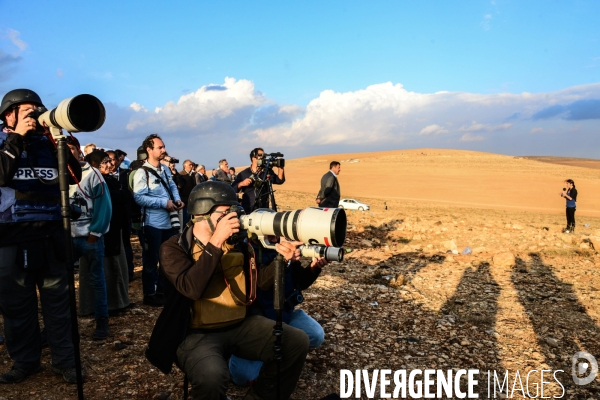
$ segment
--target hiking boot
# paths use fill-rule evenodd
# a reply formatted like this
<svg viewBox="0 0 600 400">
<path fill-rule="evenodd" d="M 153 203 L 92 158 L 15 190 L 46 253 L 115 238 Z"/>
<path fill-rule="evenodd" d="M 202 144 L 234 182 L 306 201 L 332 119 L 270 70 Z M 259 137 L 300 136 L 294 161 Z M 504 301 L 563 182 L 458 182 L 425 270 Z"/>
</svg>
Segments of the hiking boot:
<svg viewBox="0 0 600 400">
<path fill-rule="evenodd" d="M 148 296 L 144 296 L 143 303 L 143 304 L 154 307 L 160 307 L 164 306 L 164 302 L 159 298 L 155 295 L 146 295 Z"/>
<path fill-rule="evenodd" d="M 27 377 L 41 371 L 41 367 L 39 366 L 32 371 L 28 371 L 21 369 L 17 368 L 13 366 L 10 370 L 0 376 L 0 383 L 4 384 L 13 383 L 18 383 L 22 381 Z"/>
<path fill-rule="evenodd" d="M 107 339 L 109 331 L 108 326 L 108 320 L 107 316 L 102 318 L 97 318 L 96 321 L 96 328 L 93 334 L 93 340 L 103 340 Z"/>
<path fill-rule="evenodd" d="M 57 374 L 62 375 L 64 381 L 70 384 L 76 384 L 77 382 L 76 368 L 74 367 L 70 367 L 62 369 L 58 368 L 59 367 L 52 366 L 52 371 Z M 86 376 L 83 370 L 82 369 L 81 375 L 82 373 L 82 380 L 85 381 Z"/>
</svg>

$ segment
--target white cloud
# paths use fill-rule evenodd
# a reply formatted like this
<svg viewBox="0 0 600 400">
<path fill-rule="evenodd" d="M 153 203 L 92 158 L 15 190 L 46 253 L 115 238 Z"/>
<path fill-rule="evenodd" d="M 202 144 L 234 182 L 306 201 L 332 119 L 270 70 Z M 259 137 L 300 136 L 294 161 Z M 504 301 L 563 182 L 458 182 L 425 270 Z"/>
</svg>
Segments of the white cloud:
<svg viewBox="0 0 600 400">
<path fill-rule="evenodd" d="M 449 131 L 441 126 L 440 126 L 436 124 L 431 124 L 433 125 L 429 125 L 421 130 L 419 134 L 422 135 L 428 135 L 433 134 L 435 135 L 448 133 Z"/>
<path fill-rule="evenodd" d="M 136 102 L 132 102 L 134 103 L 130 104 L 129 108 L 135 111 L 136 112 L 141 112 L 139 111 L 145 112 L 149 111 L 143 106 Z"/>
<path fill-rule="evenodd" d="M 206 85 L 173 101 L 150 110 L 137 101 L 125 108 L 114 105 L 107 114 L 107 126 L 99 134 L 117 140 L 140 142 L 149 133 L 158 132 L 165 138 L 169 151 L 181 158 L 193 158 L 198 154 L 214 155 L 214 146 L 221 149 L 226 142 L 228 151 L 238 151 L 243 162 L 247 161 L 247 151 L 258 145 L 297 156 L 324 152 L 379 150 L 403 147 L 448 147 L 478 149 L 495 152 L 526 151 L 530 154 L 540 154 L 540 148 L 564 148 L 561 134 L 574 135 L 568 131 L 576 127 L 578 137 L 586 137 L 588 141 L 570 141 L 571 146 L 580 146 L 585 155 L 600 146 L 600 118 L 579 121 L 561 120 L 562 126 L 556 126 L 556 120 L 564 114 L 537 119 L 533 128 L 553 133 L 551 141 L 539 142 L 534 135 L 530 135 L 532 117 L 544 110 L 584 100 L 600 99 L 600 83 L 571 87 L 556 92 L 479 94 L 460 92 L 419 93 L 406 90 L 402 85 L 389 82 L 372 85 L 360 90 L 348 92 L 323 91 L 305 107 L 279 104 L 260 92 L 250 80 L 227 78 L 222 83 Z M 223 153 L 218 158 L 234 158 L 231 154 Z"/>
<path fill-rule="evenodd" d="M 510 123 L 505 123 L 494 126 L 489 124 L 485 124 L 477 123 L 477 121 L 472 121 L 471 126 L 461 126 L 457 131 L 476 132 L 490 132 L 509 129 L 513 125 Z"/>
<path fill-rule="evenodd" d="M 28 46 L 28 44 L 21 39 L 20 36 L 20 32 L 16 30 L 9 28 L 6 30 L 6 34 L 9 39 L 21 52 L 25 50 Z"/>
<path fill-rule="evenodd" d="M 156 108 L 154 113 L 137 115 L 127 124 L 127 130 L 134 130 L 151 125 L 153 130 L 173 132 L 179 129 L 191 129 L 197 132 L 216 133 L 227 126 L 227 130 L 236 129 L 242 129 L 249 124 L 254 111 L 264 105 L 271 104 L 264 95 L 256 91 L 252 82 L 248 80 L 237 80 L 233 78 L 227 77 L 222 85 L 211 84 L 203 86 L 196 91 L 182 96 L 176 102 L 170 101 L 163 106 Z M 142 106 L 136 103 L 136 108 Z"/>
<path fill-rule="evenodd" d="M 482 141 L 485 139 L 484 136 L 478 135 L 474 135 L 470 133 L 465 133 L 459 140 L 462 142 L 471 142 Z"/>
<path fill-rule="evenodd" d="M 540 127 L 535 127 L 530 130 L 530 134 L 540 133 L 544 132 L 544 129 Z"/>
</svg>

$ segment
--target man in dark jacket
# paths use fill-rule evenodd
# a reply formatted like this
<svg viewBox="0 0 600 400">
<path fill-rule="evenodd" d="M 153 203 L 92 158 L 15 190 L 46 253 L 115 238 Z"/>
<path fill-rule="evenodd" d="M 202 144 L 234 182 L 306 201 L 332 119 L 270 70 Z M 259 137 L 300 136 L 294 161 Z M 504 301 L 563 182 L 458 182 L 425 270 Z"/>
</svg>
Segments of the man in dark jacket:
<svg viewBox="0 0 600 400">
<path fill-rule="evenodd" d="M 32 112 L 45 110 L 39 96 L 29 89 L 17 89 L 6 94 L 0 105 L 0 118 L 4 125 L 0 127 L 0 310 L 4 318 L 4 328 L 6 348 L 14 363 L 11 369 L 0 376 L 0 383 L 16 383 L 40 371 L 41 345 L 40 328 L 38 322 L 38 298 L 35 289 L 39 290 L 45 329 L 52 359 L 52 370 L 70 383 L 76 383 L 74 350 L 71 338 L 71 330 L 64 236 L 60 208 L 60 194 L 58 180 L 58 164 L 55 147 L 48 138 L 37 130 L 37 121 L 32 116 Z M 68 163 L 77 179 L 81 179 L 81 168 L 78 161 L 69 153 Z"/>
<path fill-rule="evenodd" d="M 179 173 L 179 179 L 181 187 L 179 189 L 179 193 L 182 201 L 187 205 L 190 192 L 194 188 L 196 184 L 195 177 L 193 173 L 193 164 L 191 160 L 185 160 L 183 164 L 183 169 Z M 183 216 L 183 221 L 182 225 L 185 225 L 190 220 L 190 216 L 188 212 L 188 207 L 184 206 L 182 210 Z"/>
<path fill-rule="evenodd" d="M 235 179 L 232 185 L 236 192 L 242 192 L 242 206 L 247 214 L 259 208 L 269 208 L 269 185 L 265 182 L 261 182 L 261 180 L 268 180 L 273 184 L 280 185 L 285 183 L 285 172 L 283 167 L 277 168 L 277 174 L 271 167 L 267 170 L 258 166 L 258 161 L 266 156 L 263 148 L 255 148 L 250 153 L 251 166 L 240 172 Z"/>
<path fill-rule="evenodd" d="M 330 163 L 330 170 L 321 178 L 321 188 L 316 198 L 316 204 L 320 207 L 338 208 L 340 197 L 340 186 L 337 178 L 341 170 L 341 164 L 335 160 Z"/>
<path fill-rule="evenodd" d="M 157 322 L 146 353 L 149 360 L 164 372 L 168 372 L 176 356 L 178 364 L 186 374 L 192 386 L 192 398 L 197 399 L 224 399 L 227 386 L 230 377 L 226 359 L 232 354 L 251 360 L 262 360 L 264 364 L 256 383 L 246 395 L 246 399 L 274 399 L 276 395 L 277 364 L 274 351 L 273 321 L 258 315 L 246 315 L 246 308 L 255 298 L 257 282 L 255 259 L 247 243 L 242 242 L 236 247 L 230 243 L 232 235 L 239 234 L 240 224 L 236 213 L 229 212 L 231 205 L 238 205 L 236 193 L 228 184 L 220 182 L 205 182 L 195 187 L 190 196 L 189 211 L 194 217 L 180 236 L 173 237 L 162 245 L 160 255 L 161 265 L 167 281 L 175 289 L 169 292 L 166 305 Z M 282 399 L 288 399 L 294 390 L 305 360 L 309 345 L 308 337 L 303 331 L 284 324 L 280 382 Z M 288 261 L 296 258 L 295 245 L 285 242 L 276 246 L 276 250 Z M 234 267 L 243 269 L 244 273 L 239 280 L 227 276 L 228 271 Z M 218 302 L 228 296 L 236 299 L 235 304 Z M 224 277 L 228 286 L 223 285 Z"/>
</svg>

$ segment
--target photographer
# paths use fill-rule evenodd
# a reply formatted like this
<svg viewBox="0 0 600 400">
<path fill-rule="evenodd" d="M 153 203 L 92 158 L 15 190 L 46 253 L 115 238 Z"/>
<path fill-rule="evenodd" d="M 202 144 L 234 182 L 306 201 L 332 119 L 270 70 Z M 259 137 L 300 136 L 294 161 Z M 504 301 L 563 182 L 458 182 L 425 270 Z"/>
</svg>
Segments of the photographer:
<svg viewBox="0 0 600 400">
<path fill-rule="evenodd" d="M 135 173 L 133 181 L 134 200 L 142 207 L 144 217 L 142 224 L 143 235 L 142 260 L 143 264 L 142 279 L 144 297 L 143 304 L 158 307 L 164 305 L 164 283 L 162 276 L 158 274 L 159 250 L 161 244 L 171 237 L 179 233 L 179 222 L 177 212 L 182 209 L 185 205 L 181 200 L 170 169 L 161 164 L 166 152 L 162 139 L 156 133 L 145 138 L 142 146 L 147 155 L 147 160 Z"/>
<path fill-rule="evenodd" d="M 16 383 L 40 371 L 41 344 L 40 329 L 38 322 L 38 300 L 36 288 L 39 292 L 46 334 L 52 360 L 52 371 L 63 376 L 64 380 L 70 383 L 76 383 L 74 350 L 71 337 L 69 298 L 66 267 L 65 240 L 62 224 L 56 148 L 48 138 L 36 130 L 38 123 L 32 115 L 43 106 L 41 99 L 35 92 L 27 89 L 17 89 L 6 94 L 0 105 L 0 118 L 4 125 L 0 131 L 0 311 L 3 315 L 6 348 L 14 363 L 10 370 L 0 375 L 0 383 Z M 81 168 L 75 157 L 69 156 L 68 163 L 76 178 L 81 180 Z"/>
<path fill-rule="evenodd" d="M 190 196 L 189 211 L 194 217 L 181 235 L 170 239 L 161 247 L 161 263 L 170 288 L 167 303 L 156 324 L 146 354 L 149 360 L 167 374 L 175 360 L 190 380 L 192 399 L 226 399 L 225 393 L 230 376 L 226 359 L 231 354 L 251 360 L 260 360 L 265 363 L 255 384 L 246 395 L 246 399 L 274 399 L 278 365 L 274 358 L 273 321 L 258 315 L 248 315 L 247 307 L 256 297 L 256 286 L 261 284 L 261 277 L 257 269 L 252 247 L 231 236 L 239 234 L 240 224 L 236 212 L 230 212 L 231 206 L 238 205 L 236 194 L 229 185 L 219 182 L 205 182 L 195 187 Z M 281 367 L 281 399 L 288 399 L 294 390 L 304 363 L 309 344 L 306 334 L 300 330 L 284 324 Z M 288 243 L 277 244 L 277 251 L 287 260 L 295 260 L 295 247 Z"/>
<path fill-rule="evenodd" d="M 304 299 L 301 292 L 311 286 L 321 273 L 321 269 L 329 263 L 323 258 L 315 258 L 307 268 L 303 267 L 300 262 L 294 262 L 285 270 L 284 281 L 284 296 L 285 300 L 282 321 L 305 332 L 309 339 L 310 348 L 320 347 L 324 340 L 324 331 L 320 324 L 301 309 L 294 309 L 298 304 L 302 303 Z M 266 248 L 256 239 L 251 239 L 250 243 L 254 249 L 259 266 L 259 272 L 262 276 L 260 285 L 257 292 L 257 299 L 252 307 L 251 312 L 275 320 L 277 315 L 274 307 L 273 272 L 275 267 L 271 265 L 277 255 L 276 251 Z M 232 379 L 234 383 L 241 386 L 250 385 L 255 381 L 263 364 L 261 361 L 252 361 L 240 358 L 232 355 L 229 361 L 229 367 Z M 297 247 L 303 242 L 287 242 L 295 248 L 295 258 L 300 259 L 300 251 Z M 272 236 L 268 238 L 271 243 L 277 243 L 277 238 Z"/>
<path fill-rule="evenodd" d="M 564 233 L 570 233 L 574 232 L 575 228 L 575 214 L 576 208 L 577 190 L 575 187 L 574 181 L 571 179 L 567 179 L 565 182 L 566 188 L 563 188 L 563 190 L 560 194 L 561 197 L 565 198 L 566 202 L 566 214 L 567 224 L 566 228 L 561 231 Z"/>
<path fill-rule="evenodd" d="M 264 167 L 258 167 L 258 160 L 264 158 L 265 154 L 263 148 L 255 148 L 250 152 L 251 166 L 245 169 L 238 174 L 232 185 L 236 192 L 242 192 L 242 206 L 247 214 L 259 208 L 269 208 L 269 185 L 265 182 L 259 180 L 261 179 L 270 180 L 272 184 L 282 185 L 285 181 L 285 173 L 283 167 L 279 168 L 276 175 L 270 167 L 268 171 L 264 171 Z"/>
</svg>

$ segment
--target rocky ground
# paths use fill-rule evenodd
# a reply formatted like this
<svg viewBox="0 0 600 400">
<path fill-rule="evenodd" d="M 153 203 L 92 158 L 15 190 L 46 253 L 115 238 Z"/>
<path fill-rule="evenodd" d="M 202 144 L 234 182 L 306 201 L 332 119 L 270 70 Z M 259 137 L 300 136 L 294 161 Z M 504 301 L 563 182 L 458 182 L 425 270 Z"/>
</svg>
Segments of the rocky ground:
<svg viewBox="0 0 600 400">
<path fill-rule="evenodd" d="M 565 387 L 564 399 L 600 399 L 600 379 L 584 387 L 575 386 L 571 378 L 571 356 L 582 349 L 600 358 L 600 258 L 596 251 L 600 246 L 600 218 L 580 217 L 576 234 L 561 234 L 565 216 L 557 215 L 450 207 L 387 201 L 388 211 L 381 200 L 358 198 L 373 207 L 369 212 L 348 212 L 347 254 L 343 262 L 328 265 L 318 280 L 305 294 L 304 309 L 325 327 L 327 341 L 319 348 L 311 351 L 294 395 L 294 399 L 316 399 L 340 390 L 340 369 L 469 369 L 509 371 L 511 390 L 518 370 L 524 384 L 527 373 L 532 370 L 565 370 L 556 376 Z M 92 342 L 93 319 L 80 318 L 82 360 L 88 373 L 84 394 L 90 399 L 181 399 L 183 376 L 178 370 L 165 377 L 145 360 L 143 352 L 159 310 L 141 304 L 141 281 L 137 278 L 130 287 L 130 293 L 137 306 L 110 321 L 111 336 L 104 342 Z M 45 349 L 43 355 L 44 371 L 17 385 L 0 385 L 0 399 L 50 399 L 77 398 L 75 386 L 66 384 L 50 371 L 49 351 Z M 283 210 L 310 206 L 313 197 L 302 193 L 278 191 L 278 203 Z M 544 396 L 561 396 L 562 388 L 557 383 L 545 385 Z M 5 346 L 0 346 L 0 363 L 5 370 L 11 365 Z M 530 394 L 535 395 L 535 384 L 540 382 L 540 372 L 531 372 L 529 380 Z M 232 399 L 241 399 L 245 389 L 231 385 L 229 394 Z M 487 381 L 481 380 L 478 390 L 481 398 L 487 398 Z M 515 391 L 512 398 L 522 398 L 520 391 Z M 469 246 L 472 254 L 461 254 Z M 136 263 L 141 264 L 138 250 Z M 545 381 L 556 381 L 546 375 Z"/>
</svg>

